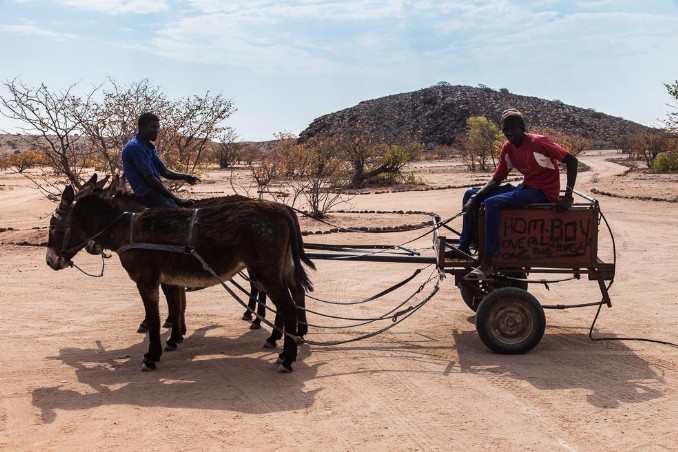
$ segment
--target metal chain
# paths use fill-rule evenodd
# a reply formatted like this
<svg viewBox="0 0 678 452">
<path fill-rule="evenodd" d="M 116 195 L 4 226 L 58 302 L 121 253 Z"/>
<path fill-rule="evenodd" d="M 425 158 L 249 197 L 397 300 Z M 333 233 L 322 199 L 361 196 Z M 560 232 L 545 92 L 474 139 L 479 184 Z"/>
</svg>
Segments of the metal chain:
<svg viewBox="0 0 678 452">
<path fill-rule="evenodd" d="M 97 275 L 88 273 L 72 261 L 70 261 L 69 265 L 75 268 L 87 276 L 94 277 L 103 277 L 104 273 L 105 265 L 105 259 L 106 257 L 103 252 L 101 253 L 102 259 L 102 266 L 99 274 Z"/>
</svg>

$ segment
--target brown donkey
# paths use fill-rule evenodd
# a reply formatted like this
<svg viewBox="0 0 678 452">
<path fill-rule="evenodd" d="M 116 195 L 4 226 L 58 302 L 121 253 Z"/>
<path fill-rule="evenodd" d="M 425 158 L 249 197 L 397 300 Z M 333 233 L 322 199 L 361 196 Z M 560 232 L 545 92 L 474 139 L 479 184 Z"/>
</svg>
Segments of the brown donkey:
<svg viewBox="0 0 678 452">
<path fill-rule="evenodd" d="M 106 248 L 116 250 L 123 266 L 136 284 L 143 301 L 149 325 L 149 350 L 144 356 L 142 369 L 154 369 L 162 353 L 158 304 L 159 284 L 165 284 L 183 287 L 209 287 L 220 282 L 202 266 L 198 256 L 225 282 L 239 271 L 246 268 L 254 273 L 281 317 L 285 333 L 280 372 L 290 372 L 297 355 L 297 311 L 295 301 L 303 307 L 305 294 L 312 286 L 301 261 L 298 226 L 276 203 L 254 200 L 199 209 L 148 209 L 136 214 L 126 212 L 109 199 L 96 192 L 83 196 L 74 203 L 74 189 L 69 185 L 63 192 L 60 204 L 51 220 L 46 260 L 49 266 L 56 270 L 68 267 L 73 256 L 91 240 L 95 240 Z M 174 322 L 181 324 L 175 312 Z"/>
<path fill-rule="evenodd" d="M 180 325 L 180 335 L 173 334 L 165 345 L 165 351 L 175 350 L 177 343 L 181 342 L 186 331 L 184 312 L 186 307 L 186 294 L 183 287 L 176 287 L 163 284 L 162 289 L 168 302 L 169 316 L 164 326 L 174 328 L 171 318 L 175 310 L 179 311 Z M 129 212 L 140 212 L 147 208 L 142 198 L 136 196 L 127 188 L 124 176 L 115 175 L 109 186 L 102 190 L 102 195 L 111 199 L 116 207 Z M 251 314 L 256 310 L 257 314 L 252 323 L 254 329 L 261 324 L 261 320 L 265 315 L 265 293 L 256 281 L 256 276 L 249 272 L 250 286 L 248 309 L 245 313 L 251 321 Z M 310 268 L 315 269 L 315 265 L 307 256 L 303 247 L 303 241 L 297 216 L 294 210 L 288 206 L 273 202 L 271 208 L 276 208 L 290 217 L 294 226 L 290 232 L 297 235 L 298 251 L 302 262 Z M 214 207 L 248 201 L 253 199 L 239 195 L 222 196 L 196 200 L 192 207 L 198 209 L 209 207 Z M 273 348 L 282 336 L 283 325 L 281 316 L 275 315 L 275 327 L 263 345 L 268 348 Z M 298 335 L 302 337 L 308 333 L 305 305 L 298 305 Z M 141 322 L 138 332 L 144 333 L 148 331 L 147 318 Z M 294 302 L 299 303 L 300 296 Z M 96 183 L 96 177 L 92 177 Z M 97 253 L 101 251 L 100 246 Z M 96 186 L 101 187 L 100 183 Z"/>
</svg>

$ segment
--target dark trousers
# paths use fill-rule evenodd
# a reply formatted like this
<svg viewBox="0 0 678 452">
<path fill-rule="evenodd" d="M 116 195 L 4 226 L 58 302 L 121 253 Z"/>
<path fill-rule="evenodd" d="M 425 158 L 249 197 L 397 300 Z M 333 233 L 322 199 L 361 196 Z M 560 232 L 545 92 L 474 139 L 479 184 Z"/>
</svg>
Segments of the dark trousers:
<svg viewBox="0 0 678 452">
<path fill-rule="evenodd" d="M 503 208 L 524 206 L 529 204 L 549 202 L 544 193 L 538 189 L 526 187 L 521 184 L 515 187 L 510 184 L 505 184 L 492 191 L 483 202 L 485 209 L 485 230 L 484 257 L 491 257 L 498 254 L 501 246 L 499 238 L 499 211 Z M 462 232 L 460 236 L 460 247 L 477 246 L 477 227 L 478 211 L 466 213 L 463 218 Z M 471 188 L 464 194 L 462 206 L 466 204 L 469 198 L 480 190 L 480 188 Z"/>
<path fill-rule="evenodd" d="M 163 195 L 155 191 L 152 190 L 142 196 L 148 207 L 179 207 L 174 200 Z"/>
</svg>

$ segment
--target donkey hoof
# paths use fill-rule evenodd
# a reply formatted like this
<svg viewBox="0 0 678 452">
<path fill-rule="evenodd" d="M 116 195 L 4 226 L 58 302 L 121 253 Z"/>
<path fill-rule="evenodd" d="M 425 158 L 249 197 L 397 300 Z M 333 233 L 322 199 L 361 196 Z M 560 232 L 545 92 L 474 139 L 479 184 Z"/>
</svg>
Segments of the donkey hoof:
<svg viewBox="0 0 678 452">
<path fill-rule="evenodd" d="M 165 321 L 163 325 L 163 328 L 172 328 L 172 323 L 169 321 Z"/>
<path fill-rule="evenodd" d="M 282 364 L 284 363 L 284 359 L 280 357 L 277 357 L 276 360 L 276 364 Z"/>
<path fill-rule="evenodd" d="M 279 365 L 278 372 L 281 373 L 289 373 L 293 372 L 291 365 L 287 365 L 283 363 Z"/>
<path fill-rule="evenodd" d="M 137 333 L 147 333 L 149 330 L 147 326 L 143 323 L 141 323 L 138 328 L 137 331 Z"/>
<path fill-rule="evenodd" d="M 264 348 L 270 348 L 268 349 L 276 348 L 276 346 L 277 346 L 275 342 L 271 342 L 268 340 L 266 340 L 263 345 Z"/>
<path fill-rule="evenodd" d="M 246 313 L 242 315 L 241 319 L 245 321 L 251 321 L 251 313 L 249 316 L 248 313 Z"/>
<path fill-rule="evenodd" d="M 177 349 L 177 344 L 172 342 L 167 341 L 163 349 L 165 351 L 173 351 Z"/>
<path fill-rule="evenodd" d="M 299 345 L 304 343 L 304 341 L 303 337 L 299 336 L 293 336 L 293 341 L 294 339 L 295 344 Z"/>
<path fill-rule="evenodd" d="M 146 359 L 144 359 L 142 363 L 141 370 L 143 372 L 148 371 L 152 371 L 156 370 L 157 367 L 155 363 Z"/>
<path fill-rule="evenodd" d="M 261 329 L 261 325 L 257 323 L 252 323 L 249 328 L 252 330 L 256 330 Z"/>
</svg>

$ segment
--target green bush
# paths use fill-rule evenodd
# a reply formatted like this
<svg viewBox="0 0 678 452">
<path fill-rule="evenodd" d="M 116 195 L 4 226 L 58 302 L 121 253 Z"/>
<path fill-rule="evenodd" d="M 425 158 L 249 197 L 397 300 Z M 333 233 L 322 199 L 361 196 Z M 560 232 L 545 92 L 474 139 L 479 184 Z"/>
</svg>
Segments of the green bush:
<svg viewBox="0 0 678 452">
<path fill-rule="evenodd" d="M 413 185 L 420 184 L 421 181 L 417 178 L 414 172 L 409 172 L 405 174 L 404 173 L 403 181 L 406 185 L 407 184 Z"/>
<path fill-rule="evenodd" d="M 660 172 L 668 172 L 673 173 L 678 172 L 678 152 L 663 152 L 658 154 L 653 163 L 653 170 Z"/>
</svg>

